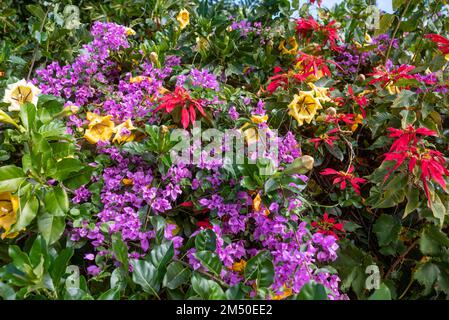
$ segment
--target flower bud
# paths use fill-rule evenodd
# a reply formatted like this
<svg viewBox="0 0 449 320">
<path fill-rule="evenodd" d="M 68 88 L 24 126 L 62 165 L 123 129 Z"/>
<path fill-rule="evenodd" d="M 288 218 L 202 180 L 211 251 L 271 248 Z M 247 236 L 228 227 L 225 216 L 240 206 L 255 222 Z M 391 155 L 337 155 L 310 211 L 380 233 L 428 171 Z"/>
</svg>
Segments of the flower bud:
<svg viewBox="0 0 449 320">
<path fill-rule="evenodd" d="M 364 74 L 359 74 L 357 78 L 357 80 L 361 82 L 365 81 L 366 78 Z"/>
<path fill-rule="evenodd" d="M 64 107 L 64 111 L 70 114 L 74 114 L 78 113 L 78 112 L 80 109 L 80 107 L 75 105 L 67 105 Z"/>
<path fill-rule="evenodd" d="M 326 109 L 326 114 L 331 116 L 335 116 L 337 113 L 336 109 L 334 107 L 330 107 Z"/>
<path fill-rule="evenodd" d="M 288 165 L 284 171 L 285 174 L 304 174 L 312 170 L 314 165 L 314 158 L 308 155 L 305 155 L 295 159 L 290 165 Z"/>
<path fill-rule="evenodd" d="M 150 58 L 151 62 L 153 62 L 155 65 L 158 61 L 158 54 L 155 52 L 151 52 L 150 54 Z"/>
<path fill-rule="evenodd" d="M 163 125 L 161 127 L 161 131 L 164 135 L 165 134 L 169 132 L 169 128 L 167 126 Z"/>
</svg>

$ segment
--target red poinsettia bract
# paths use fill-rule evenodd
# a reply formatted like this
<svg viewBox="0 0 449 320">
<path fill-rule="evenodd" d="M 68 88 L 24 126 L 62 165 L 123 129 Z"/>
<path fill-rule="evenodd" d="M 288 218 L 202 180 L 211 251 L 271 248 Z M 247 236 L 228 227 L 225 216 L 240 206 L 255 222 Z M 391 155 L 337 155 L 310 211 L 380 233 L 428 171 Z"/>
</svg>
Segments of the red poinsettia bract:
<svg viewBox="0 0 449 320">
<path fill-rule="evenodd" d="M 340 130 L 336 129 L 338 128 L 334 128 L 326 133 L 321 135 L 318 137 L 309 139 L 310 142 L 313 143 L 315 148 L 318 148 L 319 144 L 323 142 L 330 146 L 331 147 L 333 146 L 333 142 L 338 140 L 339 139 L 338 136 L 332 135 Z"/>
<path fill-rule="evenodd" d="M 368 99 L 364 96 L 356 96 L 351 86 L 348 86 L 348 92 L 350 96 L 358 105 L 360 109 L 360 111 L 364 119 L 366 116 L 366 112 L 364 108 L 368 103 Z"/>
<path fill-rule="evenodd" d="M 416 167 L 420 170 L 419 178 L 421 181 L 429 203 L 431 198 L 428 183 L 432 180 L 446 190 L 446 183 L 444 176 L 449 177 L 449 171 L 446 167 L 446 162 L 441 152 L 423 147 L 422 145 L 418 145 L 423 136 L 437 136 L 436 132 L 425 128 L 421 128 L 415 129 L 412 125 L 403 130 L 392 128 L 387 128 L 390 132 L 389 136 L 397 138 L 393 143 L 388 152 L 384 154 L 386 161 L 391 161 L 395 162 L 395 166 L 389 170 L 384 179 L 386 181 L 393 171 L 397 169 L 408 160 L 407 170 L 413 173 Z"/>
<path fill-rule="evenodd" d="M 184 129 L 188 128 L 189 123 L 194 123 L 196 119 L 196 109 L 205 117 L 206 117 L 203 107 L 203 101 L 200 99 L 196 99 L 192 98 L 187 90 L 181 87 L 176 87 L 174 92 L 166 93 L 160 100 L 161 104 L 155 109 L 155 113 L 156 111 L 163 110 L 167 113 L 171 113 L 175 108 L 180 107 L 181 109 L 181 123 Z"/>
<path fill-rule="evenodd" d="M 200 229 L 212 229 L 212 224 L 210 222 L 209 218 L 205 218 L 204 220 L 201 220 L 197 222 L 197 227 Z"/>
<path fill-rule="evenodd" d="M 312 227 L 318 229 L 317 232 L 326 235 L 330 235 L 334 236 L 338 241 L 339 237 L 336 233 L 344 232 L 343 226 L 344 227 L 343 223 L 336 222 L 336 219 L 333 218 L 329 218 L 328 214 L 324 212 L 323 218 L 320 220 L 311 222 Z"/>
<path fill-rule="evenodd" d="M 354 166 L 350 166 L 347 172 L 343 171 L 338 171 L 334 169 L 330 168 L 328 168 L 324 169 L 321 173 L 321 175 L 331 175 L 335 176 L 334 181 L 333 179 L 333 184 L 340 184 L 340 189 L 343 190 L 346 188 L 348 182 L 350 183 L 354 191 L 359 195 L 361 194 L 360 192 L 360 188 L 359 184 L 365 183 L 367 179 L 356 177 L 355 177 L 353 173 L 354 171 Z"/>
<path fill-rule="evenodd" d="M 437 34 L 428 34 L 424 37 L 429 39 L 433 42 L 437 44 L 439 50 L 444 54 L 449 54 L 449 39 Z"/>
<path fill-rule="evenodd" d="M 299 56 L 296 61 L 296 65 L 299 67 L 302 72 L 301 74 L 306 77 L 310 76 L 314 76 L 319 78 L 322 77 L 331 76 L 330 70 L 327 64 L 331 63 L 335 65 L 339 68 L 342 69 L 337 63 L 331 60 L 327 60 L 319 56 L 310 55 L 299 51 Z"/>
<path fill-rule="evenodd" d="M 276 66 L 274 69 L 274 73 L 275 75 L 269 78 L 269 82 L 267 86 L 267 90 L 271 95 L 275 92 L 277 88 L 281 87 L 285 90 L 289 85 L 290 81 L 295 81 L 293 82 L 300 83 L 306 81 L 308 75 L 297 74 L 290 70 L 288 72 L 284 72 L 280 67 Z"/>
<path fill-rule="evenodd" d="M 401 79 L 415 79 L 414 75 L 408 73 L 416 68 L 414 66 L 410 65 L 403 64 L 396 68 L 391 69 L 384 66 L 379 66 L 375 68 L 373 73 L 366 74 L 369 76 L 371 76 L 374 78 L 368 84 L 382 83 L 383 87 L 394 84 Z"/>
<path fill-rule="evenodd" d="M 339 51 L 342 49 L 335 42 L 340 39 L 338 35 L 338 30 L 336 26 L 335 27 L 336 21 L 334 20 L 330 21 L 327 25 L 322 25 L 317 22 L 311 15 L 307 18 L 300 18 L 296 20 L 296 31 L 304 38 L 310 41 L 311 37 L 317 34 L 323 37 L 322 44 L 324 45 L 328 42 L 330 48 L 335 51 Z"/>
</svg>

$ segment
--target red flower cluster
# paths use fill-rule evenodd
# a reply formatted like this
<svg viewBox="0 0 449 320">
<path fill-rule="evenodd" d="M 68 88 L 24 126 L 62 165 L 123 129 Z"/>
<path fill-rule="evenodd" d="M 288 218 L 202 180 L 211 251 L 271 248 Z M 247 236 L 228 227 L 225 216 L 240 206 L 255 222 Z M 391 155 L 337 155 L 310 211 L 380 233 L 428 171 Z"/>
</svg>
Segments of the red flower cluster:
<svg viewBox="0 0 449 320">
<path fill-rule="evenodd" d="M 311 37 L 317 34 L 323 37 L 322 44 L 324 45 L 328 43 L 330 48 L 335 51 L 339 51 L 342 49 L 335 42 L 340 39 L 338 35 L 338 30 L 335 25 L 337 21 L 333 20 L 326 25 L 322 25 L 317 22 L 311 15 L 307 18 L 300 18 L 296 20 L 296 29 L 299 34 L 308 41 L 310 41 Z"/>
<path fill-rule="evenodd" d="M 396 83 L 399 79 L 415 79 L 415 75 L 407 74 L 416 68 L 414 66 L 410 65 L 403 64 L 403 65 L 391 70 L 382 65 L 375 68 L 373 73 L 368 74 L 368 76 L 372 76 L 374 78 L 368 84 L 373 84 L 381 82 L 383 87 Z"/>
<path fill-rule="evenodd" d="M 431 39 L 431 41 L 437 44 L 439 50 L 444 54 L 449 54 L 449 40 L 440 35 L 436 34 L 429 34 L 425 35 L 425 38 Z"/>
<path fill-rule="evenodd" d="M 336 176 L 333 181 L 333 184 L 340 184 L 340 189 L 343 190 L 346 188 L 348 180 L 351 185 L 354 191 L 359 195 L 360 195 L 360 188 L 359 184 L 367 182 L 365 181 L 367 180 L 363 178 L 355 177 L 353 174 L 354 170 L 354 166 L 351 165 L 348 170 L 347 172 L 341 171 L 336 171 L 335 169 L 329 168 L 324 169 L 321 173 L 321 175 L 332 175 Z"/>
<path fill-rule="evenodd" d="M 290 81 L 295 81 L 293 82 L 299 83 L 304 81 L 308 78 L 307 77 L 300 74 L 297 74 L 291 71 L 284 73 L 282 69 L 281 68 L 276 66 L 274 69 L 274 73 L 275 75 L 269 78 L 269 82 L 267 86 L 267 90 L 271 95 L 275 92 L 278 87 L 281 87 L 285 89 L 289 86 Z"/>
<path fill-rule="evenodd" d="M 326 212 L 323 216 L 323 219 L 316 221 L 311 222 L 312 227 L 316 228 L 319 230 L 316 232 L 326 235 L 330 235 L 334 236 L 338 241 L 339 238 L 337 234 L 337 233 L 344 232 L 343 225 L 344 227 L 343 223 L 336 223 L 336 219 L 332 218 L 329 218 L 328 214 Z"/>
<path fill-rule="evenodd" d="M 203 101 L 200 99 L 196 99 L 192 98 L 187 90 L 181 87 L 176 87 L 174 92 L 165 94 L 160 100 L 161 104 L 155 109 L 155 113 L 156 112 L 163 109 L 167 113 L 171 113 L 175 108 L 180 107 L 181 109 L 181 122 L 185 130 L 188 127 L 189 123 L 194 123 L 196 119 L 196 109 L 205 117 L 206 117 L 203 107 Z"/>
<path fill-rule="evenodd" d="M 203 219 L 205 220 L 199 221 L 197 223 L 197 227 L 200 229 L 212 229 L 212 225 L 209 220 L 208 218 Z"/>
<path fill-rule="evenodd" d="M 340 122 L 343 122 L 348 125 L 351 125 L 355 123 L 355 115 L 353 114 L 338 113 L 334 115 L 327 115 L 325 121 L 329 123 L 332 123 L 336 125 Z"/>
<path fill-rule="evenodd" d="M 306 77 L 311 76 L 319 77 L 324 76 L 331 76 L 330 70 L 327 64 L 329 62 L 338 65 L 333 61 L 324 59 L 319 56 L 310 55 L 299 51 L 300 56 L 296 61 L 296 65 L 299 66 L 302 71 L 301 74 Z"/>
<path fill-rule="evenodd" d="M 321 142 L 323 142 L 332 147 L 333 146 L 333 142 L 338 140 L 339 139 L 338 136 L 333 135 L 331 135 L 339 131 L 338 128 L 334 128 L 326 133 L 319 136 L 320 137 L 310 139 L 309 141 L 313 143 L 315 148 L 319 148 L 318 147 Z"/>
<path fill-rule="evenodd" d="M 357 96 L 355 95 L 351 86 L 348 86 L 348 92 L 350 96 L 358 105 L 360 109 L 360 111 L 364 119 L 366 116 L 366 112 L 364 108 L 368 103 L 368 99 L 364 96 Z"/>
<path fill-rule="evenodd" d="M 430 194 L 428 186 L 428 182 L 432 180 L 441 186 L 446 191 L 446 182 L 444 176 L 449 177 L 449 172 L 446 168 L 446 162 L 441 152 L 429 149 L 417 144 L 421 141 L 421 136 L 437 136 L 436 132 L 425 128 L 420 128 L 416 129 L 411 125 L 404 130 L 392 128 L 388 128 L 391 137 L 397 138 L 393 143 L 389 152 L 384 154 L 386 161 L 392 161 L 396 162 L 395 166 L 389 171 L 385 178 L 387 180 L 391 173 L 401 166 L 408 159 L 408 171 L 412 173 L 417 166 L 420 170 L 419 177 L 423 184 L 423 186 L 430 206 Z"/>
</svg>

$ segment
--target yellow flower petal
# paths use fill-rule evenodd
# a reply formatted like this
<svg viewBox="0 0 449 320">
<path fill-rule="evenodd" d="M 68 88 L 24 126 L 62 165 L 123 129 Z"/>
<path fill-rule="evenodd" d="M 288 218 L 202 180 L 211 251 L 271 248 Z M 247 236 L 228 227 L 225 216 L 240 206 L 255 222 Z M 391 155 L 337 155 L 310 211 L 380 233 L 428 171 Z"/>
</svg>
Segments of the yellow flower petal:
<svg viewBox="0 0 449 320">
<path fill-rule="evenodd" d="M 135 129 L 136 129 L 133 125 L 130 119 L 126 120 L 126 121 L 119 125 L 114 128 L 113 131 L 115 134 L 114 138 L 113 138 L 112 142 L 122 143 L 126 142 L 133 141 L 135 137 L 133 133 L 130 132 Z M 129 131 L 129 134 L 125 133 L 125 131 Z"/>
<path fill-rule="evenodd" d="M 323 109 L 318 99 L 316 99 L 311 91 L 302 91 L 298 95 L 294 94 L 294 98 L 288 107 L 289 109 L 289 115 L 295 118 L 300 126 L 304 124 L 304 122 L 309 123 L 312 121 L 316 114 L 318 109 Z"/>
<path fill-rule="evenodd" d="M 179 23 L 181 30 L 185 28 L 189 23 L 189 13 L 186 9 L 182 9 L 178 14 L 176 18 L 176 19 Z"/>
<path fill-rule="evenodd" d="M 9 238 L 13 238 L 18 235 L 18 232 L 10 233 L 11 228 L 16 222 L 17 216 L 17 212 L 19 205 L 19 200 L 17 196 L 13 196 L 10 192 L 4 192 L 0 194 L 0 226 L 4 231 L 1 236 L 2 239 Z"/>
<path fill-rule="evenodd" d="M 94 144 L 98 143 L 100 141 L 109 141 L 113 134 L 115 125 L 112 121 L 110 115 L 106 116 L 100 116 L 94 113 L 88 112 L 86 116 L 87 120 L 90 121 L 88 128 L 85 132 L 84 137 L 89 143 Z"/>
</svg>

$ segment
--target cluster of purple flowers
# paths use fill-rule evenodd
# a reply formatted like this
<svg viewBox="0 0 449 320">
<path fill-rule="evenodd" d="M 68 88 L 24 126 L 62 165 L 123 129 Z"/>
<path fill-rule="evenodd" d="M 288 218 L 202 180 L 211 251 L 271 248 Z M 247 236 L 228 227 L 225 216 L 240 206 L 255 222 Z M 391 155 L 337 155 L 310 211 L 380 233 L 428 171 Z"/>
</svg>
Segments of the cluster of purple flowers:
<svg viewBox="0 0 449 320">
<path fill-rule="evenodd" d="M 136 75 L 140 77 L 137 81 L 130 73 L 122 75 L 120 59 L 114 56 L 114 52 L 130 48 L 127 32 L 125 27 L 111 23 L 95 22 L 91 31 L 94 40 L 84 46 L 82 52 L 71 64 L 60 66 L 58 62 L 53 62 L 44 69 L 36 70 L 37 78 L 33 81 L 38 84 L 44 94 L 50 94 L 64 98 L 68 103 L 83 107 L 88 105 L 99 106 L 99 113 L 106 112 L 118 121 L 123 121 L 128 119 L 144 117 L 151 112 L 154 98 L 158 96 L 163 80 L 169 76 L 174 66 L 179 64 L 179 58 L 172 56 L 167 57 L 167 65 L 162 69 L 155 68 L 151 62 L 147 60 L 135 67 Z M 78 127 L 83 124 L 75 114 L 71 119 L 73 127 Z"/>
<path fill-rule="evenodd" d="M 230 26 L 230 30 L 239 30 L 241 36 L 245 38 L 250 34 L 261 37 L 260 42 L 262 44 L 266 44 L 267 40 L 264 36 L 264 34 L 267 34 L 271 29 L 271 27 L 263 27 L 263 26 L 261 22 L 253 22 L 253 23 L 249 21 L 244 19 L 239 21 L 236 21 L 234 17 L 230 16 L 229 18 L 232 22 Z"/>
<path fill-rule="evenodd" d="M 179 75 L 177 78 L 177 86 L 184 86 L 186 83 L 194 87 L 205 88 L 211 89 L 219 92 L 219 84 L 215 75 L 211 73 L 206 69 L 200 70 L 194 68 L 186 75 Z"/>
<path fill-rule="evenodd" d="M 344 45 L 340 48 L 343 49 L 339 51 L 339 55 L 335 58 L 335 62 L 344 70 L 338 69 L 337 70 L 338 75 L 342 76 L 342 75 L 346 76 L 355 74 L 368 63 L 369 59 L 370 52 L 360 52 L 353 46 Z"/>
</svg>

